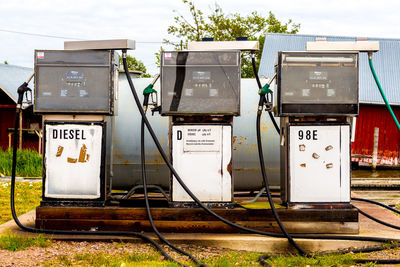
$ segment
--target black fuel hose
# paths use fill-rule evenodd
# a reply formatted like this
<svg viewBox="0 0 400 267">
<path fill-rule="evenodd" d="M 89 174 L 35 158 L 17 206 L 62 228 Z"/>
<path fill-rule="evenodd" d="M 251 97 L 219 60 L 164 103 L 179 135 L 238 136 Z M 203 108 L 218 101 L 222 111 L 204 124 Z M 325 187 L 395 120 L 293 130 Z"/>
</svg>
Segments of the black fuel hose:
<svg viewBox="0 0 400 267">
<path fill-rule="evenodd" d="M 400 211 L 396 209 L 382 203 L 368 199 L 353 197 L 352 196 L 351 200 L 361 201 L 376 205 L 377 205 L 389 210 L 398 214 L 400 214 Z M 358 208 L 357 209 L 361 214 L 370 219 L 378 223 L 397 230 L 400 230 L 400 226 L 397 226 L 384 221 L 377 218 L 365 212 Z"/>
<path fill-rule="evenodd" d="M 263 153 L 261 134 L 261 117 L 264 105 L 265 97 L 264 95 L 260 95 L 259 108 L 257 112 L 256 127 L 256 133 L 258 152 L 261 171 L 262 176 L 269 204 L 274 217 L 277 223 L 283 234 L 287 239 L 290 244 L 298 251 L 300 255 L 305 256 L 309 256 L 293 239 L 289 234 L 286 229 L 283 225 L 276 211 L 269 187 L 269 184 L 267 176 L 266 171 Z M 255 75 L 258 86 L 261 91 L 262 85 L 259 78 L 258 74 L 256 70 L 255 54 L 253 52 L 252 57 L 252 61 L 253 71 Z M 276 123 L 272 116 L 272 120 L 276 129 L 280 134 L 279 128 Z M 270 115 L 272 115 L 271 112 L 269 111 Z"/>
<path fill-rule="evenodd" d="M 201 262 L 191 254 L 176 246 L 169 242 L 158 230 L 154 223 L 149 202 L 149 200 L 147 188 L 147 182 L 145 162 L 145 131 L 144 121 L 142 118 L 141 123 L 141 165 L 142 179 L 146 209 L 148 217 L 148 219 L 153 230 L 159 239 L 161 241 L 176 251 L 188 257 L 199 266 L 208 266 Z M 186 265 L 180 264 L 184 266 Z"/>
<path fill-rule="evenodd" d="M 256 129 L 257 139 L 257 143 L 259 158 L 260 166 L 263 180 L 269 204 L 271 208 L 271 210 L 276 221 L 283 234 L 288 240 L 291 245 L 296 248 L 300 255 L 305 256 L 309 256 L 293 239 L 289 234 L 283 225 L 276 211 L 276 209 L 274 203 L 272 199 L 271 193 L 269 188 L 269 184 L 267 176 L 265 169 L 265 164 L 263 154 L 262 144 L 261 137 L 261 128 L 260 123 L 262 111 L 262 109 L 257 112 Z"/>
<path fill-rule="evenodd" d="M 17 151 L 18 142 L 19 134 L 18 127 L 19 129 L 19 115 L 21 111 L 22 100 L 24 92 L 18 92 L 19 97 L 18 98 L 16 115 L 15 119 L 14 134 L 13 146 L 12 165 L 11 186 L 10 193 L 10 203 L 12 216 L 14 220 L 18 227 L 25 231 L 33 233 L 40 233 L 52 235 L 90 235 L 113 236 L 121 236 L 136 237 L 140 238 L 144 241 L 149 243 L 155 247 L 167 260 L 174 261 L 174 259 L 170 257 L 160 245 L 149 237 L 143 234 L 136 232 L 114 231 L 79 231 L 57 230 L 52 230 L 40 229 L 26 226 L 21 223 L 16 213 L 15 206 L 15 187 L 16 173 Z M 26 83 L 25 87 L 28 85 Z"/>
<path fill-rule="evenodd" d="M 383 203 L 368 199 L 360 198 L 356 197 L 352 197 L 351 200 L 361 201 L 366 202 L 373 204 L 378 205 L 382 207 L 392 211 L 398 214 L 400 214 L 400 211 L 387 205 L 383 204 Z"/>
</svg>

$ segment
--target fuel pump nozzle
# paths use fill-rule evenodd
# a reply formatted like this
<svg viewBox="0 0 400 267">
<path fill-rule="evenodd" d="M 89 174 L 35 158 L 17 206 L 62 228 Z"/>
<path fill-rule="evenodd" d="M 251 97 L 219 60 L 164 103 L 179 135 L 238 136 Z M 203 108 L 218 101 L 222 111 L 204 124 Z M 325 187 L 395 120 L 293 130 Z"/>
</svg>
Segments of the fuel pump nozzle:
<svg viewBox="0 0 400 267">
<path fill-rule="evenodd" d="M 260 95 L 260 99 L 259 106 L 261 106 L 261 110 L 265 104 L 265 110 L 267 111 L 271 111 L 273 106 L 272 102 L 273 98 L 273 91 L 269 89 L 270 85 L 270 84 L 266 83 L 260 90 L 259 88 L 258 94 Z"/>
<path fill-rule="evenodd" d="M 33 104 L 32 103 L 32 89 L 29 88 L 28 85 L 31 80 L 34 76 L 34 72 L 23 84 L 19 86 L 17 90 L 18 96 L 17 106 L 17 110 L 20 110 L 22 107 L 24 95 L 25 93 L 25 98 L 28 100 L 24 103 L 26 103 L 29 105 Z M 28 92 L 30 93 L 30 97 L 28 99 Z"/>
<path fill-rule="evenodd" d="M 258 90 L 258 94 L 260 95 L 259 105 L 258 109 L 260 113 L 265 105 L 265 111 L 271 111 L 273 108 L 273 102 L 272 104 L 273 98 L 273 92 L 270 88 L 270 85 L 275 78 L 276 77 L 276 73 L 270 80 L 270 81 L 263 86 L 263 87 Z"/>
<path fill-rule="evenodd" d="M 154 88 L 153 89 L 154 85 L 160 76 L 160 74 L 159 74 L 155 76 L 153 80 L 143 91 L 144 98 L 143 101 L 143 108 L 146 112 L 148 105 L 154 106 L 154 108 L 152 110 L 152 114 L 154 114 L 154 112 L 157 108 L 158 110 L 158 96 L 157 92 Z M 149 105 L 149 99 L 151 95 L 151 102 Z M 155 93 L 155 98 L 154 96 Z"/>
</svg>

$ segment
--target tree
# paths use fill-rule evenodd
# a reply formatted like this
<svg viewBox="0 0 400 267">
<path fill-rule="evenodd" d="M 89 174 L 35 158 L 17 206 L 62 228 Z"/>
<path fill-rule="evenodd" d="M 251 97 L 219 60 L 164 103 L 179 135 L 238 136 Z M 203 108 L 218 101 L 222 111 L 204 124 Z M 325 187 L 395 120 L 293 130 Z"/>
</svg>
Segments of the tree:
<svg viewBox="0 0 400 267">
<path fill-rule="evenodd" d="M 151 75 L 147 73 L 147 70 L 143 62 L 139 60 L 136 59 L 136 58 L 129 55 L 128 55 L 126 59 L 127 59 L 128 70 L 140 71 L 143 73 L 138 77 L 143 78 L 152 77 Z M 122 58 L 120 55 L 119 59 L 120 61 L 120 65 L 123 66 Z"/>
<path fill-rule="evenodd" d="M 258 68 L 265 39 L 266 32 L 281 33 L 285 33 L 294 34 L 298 32 L 300 28 L 300 24 L 295 24 L 290 19 L 285 23 L 280 22 L 270 10 L 268 17 L 263 16 L 256 11 L 254 11 L 248 15 L 243 16 L 238 13 L 230 14 L 225 14 L 221 7 L 217 3 L 209 15 L 204 15 L 204 12 L 196 8 L 193 2 L 187 0 L 183 0 L 189 9 L 191 16 L 190 18 L 186 18 L 175 10 L 173 11 L 178 14 L 174 18 L 174 25 L 168 26 L 168 33 L 178 38 L 180 38 L 184 45 L 171 42 L 170 40 L 163 40 L 168 43 L 174 45 L 175 49 L 179 49 L 186 48 L 188 41 L 200 41 L 205 37 L 212 37 L 216 41 L 223 41 L 236 40 L 237 37 L 248 37 L 249 40 L 258 40 L 260 43 L 260 49 L 256 59 L 256 65 Z M 254 76 L 251 64 L 251 56 L 248 54 L 242 54 L 242 77 L 247 78 Z"/>
<path fill-rule="evenodd" d="M 6 60 L 5 59 L 4 64 L 8 65 L 8 61 Z"/>
</svg>

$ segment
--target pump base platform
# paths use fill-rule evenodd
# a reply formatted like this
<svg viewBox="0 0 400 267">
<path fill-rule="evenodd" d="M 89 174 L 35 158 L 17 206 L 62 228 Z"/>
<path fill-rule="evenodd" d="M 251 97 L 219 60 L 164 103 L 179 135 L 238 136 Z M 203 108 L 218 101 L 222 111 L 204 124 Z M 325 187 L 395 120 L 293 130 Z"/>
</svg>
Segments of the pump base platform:
<svg viewBox="0 0 400 267">
<path fill-rule="evenodd" d="M 152 232 L 151 226 L 147 218 L 146 208 L 140 207 L 47 207 L 36 208 L 36 227 L 44 229 L 77 230 L 102 230 L 137 231 Z M 347 209 L 292 209 L 280 208 L 276 211 L 289 233 L 359 234 L 358 212 L 355 208 Z M 158 231 L 165 232 L 220 233 L 234 233 L 240 231 L 219 221 L 200 208 L 170 208 L 159 207 L 150 209 Z M 215 208 L 211 209 L 221 216 L 240 225 L 255 229 L 273 232 L 281 232 L 270 209 L 246 209 L 237 207 L 232 209 Z"/>
</svg>

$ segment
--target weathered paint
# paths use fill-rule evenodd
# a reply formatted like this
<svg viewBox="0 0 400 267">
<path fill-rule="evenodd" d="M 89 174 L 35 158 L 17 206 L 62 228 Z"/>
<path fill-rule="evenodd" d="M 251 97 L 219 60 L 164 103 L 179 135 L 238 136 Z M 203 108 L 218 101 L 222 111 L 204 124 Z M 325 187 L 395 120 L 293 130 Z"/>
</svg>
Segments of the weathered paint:
<svg viewBox="0 0 400 267">
<path fill-rule="evenodd" d="M 94 199 L 100 197 L 100 173 L 102 164 L 101 159 L 103 133 L 103 129 L 101 125 L 72 124 L 46 124 L 45 133 L 45 154 L 44 162 L 46 178 L 45 181 L 45 189 L 44 196 L 50 198 L 73 198 Z M 74 132 L 82 135 L 73 135 Z M 56 133 L 64 133 L 64 135 Z"/>
<path fill-rule="evenodd" d="M 388 111 L 384 105 L 378 105 L 364 104 L 360 106 L 360 112 L 356 122 L 355 142 L 353 142 L 351 146 L 352 152 L 352 161 L 367 164 L 372 164 L 373 145 L 374 137 L 374 129 L 375 127 L 379 128 L 378 156 L 377 163 L 379 165 L 389 165 L 394 166 L 399 164 L 400 134 Z M 400 107 L 394 105 L 393 110 L 397 118 L 400 119 Z"/>
</svg>

